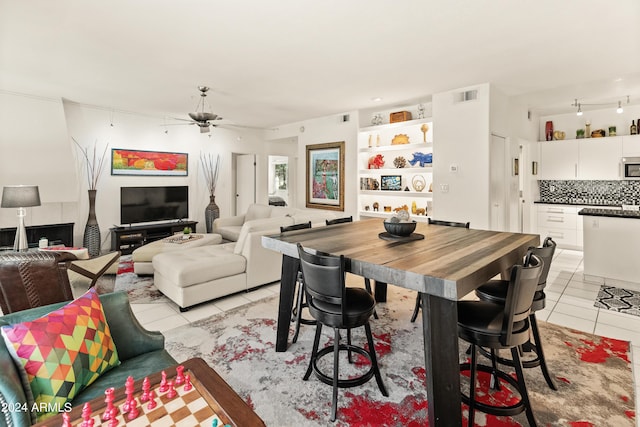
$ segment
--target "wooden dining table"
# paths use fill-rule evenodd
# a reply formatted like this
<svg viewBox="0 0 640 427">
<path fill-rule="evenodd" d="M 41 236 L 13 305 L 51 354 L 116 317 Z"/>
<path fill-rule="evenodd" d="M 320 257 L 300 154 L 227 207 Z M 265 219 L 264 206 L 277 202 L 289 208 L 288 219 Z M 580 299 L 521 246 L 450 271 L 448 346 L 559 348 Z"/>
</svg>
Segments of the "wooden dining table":
<svg viewBox="0 0 640 427">
<path fill-rule="evenodd" d="M 511 266 L 521 261 L 528 248 L 540 245 L 539 235 L 460 228 L 418 223 L 414 234 L 424 236 L 424 239 L 411 240 L 407 239 L 385 240 L 379 236 L 385 231 L 381 219 L 368 219 L 350 223 L 295 231 L 261 238 L 263 246 L 282 253 L 283 257 L 276 344 L 276 351 L 287 351 L 295 284 L 299 263 L 296 244 L 300 243 L 307 250 L 348 257 L 347 271 L 376 281 L 376 292 L 386 292 L 386 283 L 418 291 L 421 296 L 429 426 L 453 426 L 462 424 L 458 343 L 457 334 L 457 300 L 498 274 L 506 274 Z M 376 295 L 376 300 L 384 300 L 384 296 Z"/>
</svg>

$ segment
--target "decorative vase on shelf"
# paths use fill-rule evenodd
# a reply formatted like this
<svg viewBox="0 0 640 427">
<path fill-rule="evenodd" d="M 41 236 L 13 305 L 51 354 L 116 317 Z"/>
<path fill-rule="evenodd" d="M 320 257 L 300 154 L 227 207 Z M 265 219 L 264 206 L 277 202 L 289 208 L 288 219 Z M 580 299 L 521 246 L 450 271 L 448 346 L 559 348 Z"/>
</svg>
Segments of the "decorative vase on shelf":
<svg viewBox="0 0 640 427">
<path fill-rule="evenodd" d="M 545 137 L 546 141 L 552 141 L 553 139 L 553 122 L 551 121 L 547 121 L 545 125 Z"/>
<path fill-rule="evenodd" d="M 215 219 L 219 217 L 220 213 L 218 205 L 215 202 L 215 196 L 211 194 L 210 199 L 210 203 L 206 206 L 205 211 L 205 216 L 206 232 L 210 234 L 213 230 L 213 223 Z"/>
<path fill-rule="evenodd" d="M 89 213 L 87 223 L 85 227 L 83 239 L 83 246 L 88 249 L 89 256 L 94 257 L 100 255 L 100 244 L 101 240 L 100 229 L 97 221 L 95 209 L 96 194 L 98 190 L 88 190 L 89 200 Z"/>
</svg>

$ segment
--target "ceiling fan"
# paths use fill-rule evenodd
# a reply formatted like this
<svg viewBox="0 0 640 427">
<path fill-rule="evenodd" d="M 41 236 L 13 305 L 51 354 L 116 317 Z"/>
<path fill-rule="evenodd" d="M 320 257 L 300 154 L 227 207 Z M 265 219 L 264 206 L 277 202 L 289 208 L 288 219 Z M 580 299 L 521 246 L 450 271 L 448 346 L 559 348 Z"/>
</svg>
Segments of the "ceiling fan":
<svg viewBox="0 0 640 427">
<path fill-rule="evenodd" d="M 223 118 L 216 114 L 205 111 L 205 103 L 208 104 L 205 99 L 210 88 L 206 86 L 199 86 L 198 88 L 200 92 L 200 99 L 196 107 L 196 111 L 188 113 L 190 120 L 186 119 L 176 118 L 176 120 L 181 120 L 191 122 L 188 124 L 197 124 L 201 133 L 210 133 L 210 126 L 216 127 Z"/>
</svg>

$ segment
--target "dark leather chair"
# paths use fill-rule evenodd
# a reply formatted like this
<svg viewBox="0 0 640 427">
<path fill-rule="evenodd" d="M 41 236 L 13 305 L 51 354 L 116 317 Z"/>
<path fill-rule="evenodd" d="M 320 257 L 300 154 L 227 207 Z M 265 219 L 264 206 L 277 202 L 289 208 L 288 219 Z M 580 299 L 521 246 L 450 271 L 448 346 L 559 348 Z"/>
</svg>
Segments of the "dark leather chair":
<svg viewBox="0 0 640 427">
<path fill-rule="evenodd" d="M 353 222 L 353 217 L 351 216 L 347 216 L 349 217 L 343 217 L 330 220 L 326 220 L 326 224 L 327 226 L 340 224 Z M 368 292 L 373 295 L 370 279 L 365 277 L 364 280 L 365 287 Z M 374 318 L 378 320 L 378 316 L 376 311 L 374 309 Z"/>
<path fill-rule="evenodd" d="M 369 320 L 374 311 L 375 301 L 371 294 L 362 288 L 345 287 L 345 273 L 346 261 L 344 257 L 309 253 L 298 243 L 298 250 L 310 314 L 317 320 L 316 330 L 312 352 L 308 368 L 303 378 L 306 382 L 313 371 L 320 381 L 333 386 L 331 421 L 335 421 L 337 413 L 337 393 L 339 388 L 358 386 L 365 383 L 375 376 L 378 387 L 384 396 L 389 396 L 382 380 L 377 361 Z M 351 363 L 351 352 L 363 355 L 370 363 L 369 369 L 360 376 L 343 379 L 339 378 L 339 351 L 347 351 Z M 351 329 L 364 326 L 367 339 L 368 349 L 353 345 L 351 341 Z M 334 345 L 318 350 L 323 324 L 334 330 Z M 318 361 L 328 353 L 333 353 L 333 371 L 331 377 L 318 368 Z M 340 329 L 347 329 L 347 344 L 341 344 Z"/>
<path fill-rule="evenodd" d="M 530 329 L 529 315 L 544 262 L 529 251 L 523 264 L 512 267 L 504 305 L 485 301 L 458 301 L 458 334 L 460 338 L 471 344 L 470 352 L 471 356 L 470 362 L 460 363 L 460 371 L 470 371 L 469 382 L 469 395 L 462 394 L 462 401 L 469 406 L 468 426 L 474 425 L 475 410 L 499 416 L 512 416 L 525 412 L 530 426 L 537 426 L 528 395 L 519 352 L 521 345 L 528 341 Z M 478 370 L 489 373 L 512 386 L 522 398 L 518 401 L 504 406 L 496 406 L 476 400 L 476 376 Z M 479 365 L 477 361 L 478 347 L 490 348 L 492 352 L 501 349 L 510 349 L 514 368 L 516 372 L 516 378 L 498 369 L 494 358 L 491 366 Z M 491 387 L 482 394 L 490 394 Z"/>
<path fill-rule="evenodd" d="M 348 216 L 350 217 L 346 217 L 338 218 L 330 220 L 326 220 L 326 225 L 334 225 L 344 223 L 354 222 L 352 216 Z"/>
<path fill-rule="evenodd" d="M 428 223 L 431 224 L 438 225 L 455 227 L 464 228 L 470 228 L 470 222 L 462 223 L 464 222 L 457 222 L 441 220 L 436 220 L 428 217 Z M 421 298 L 419 292 L 416 299 L 412 316 L 410 321 L 413 323 L 416 319 L 421 307 Z"/>
<path fill-rule="evenodd" d="M 52 253 L 41 251 L 29 251 L 25 252 L 0 252 L 0 304 L 3 314 L 6 314 L 50 304 L 72 300 L 73 296 L 67 273 L 67 262 L 77 259 L 74 255 L 61 252 Z"/>
<path fill-rule="evenodd" d="M 531 334 L 533 337 L 533 344 L 530 339 L 522 346 L 522 350 L 526 352 L 534 352 L 535 358 L 529 359 L 522 362 L 524 368 L 531 368 L 540 366 L 544 377 L 547 383 L 552 390 L 558 390 L 548 369 L 545 358 L 536 318 L 535 312 L 544 309 L 546 305 L 546 296 L 544 292 L 549 271 L 554 253 L 556 248 L 556 244 L 551 237 L 547 237 L 543 243 L 542 247 L 534 248 L 530 248 L 533 254 L 540 258 L 543 262 L 543 266 L 532 304 L 529 319 L 531 327 Z M 507 297 L 509 281 L 503 280 L 492 280 L 479 287 L 476 291 L 476 295 L 480 300 L 492 302 L 498 304 L 504 305 Z M 511 364 L 509 360 L 497 357 L 498 362 L 508 365 Z"/>
<path fill-rule="evenodd" d="M 292 311 L 292 317 L 291 321 L 295 323 L 294 336 L 291 342 L 296 343 L 299 334 L 300 324 L 314 325 L 316 324 L 315 320 L 302 318 L 302 312 L 303 308 L 308 307 L 304 294 L 304 282 L 300 271 L 298 271 L 297 279 L 296 300 L 296 304 Z M 280 232 L 282 233 L 311 228 L 311 221 L 306 223 L 302 223 L 284 227 L 280 227 Z"/>
</svg>

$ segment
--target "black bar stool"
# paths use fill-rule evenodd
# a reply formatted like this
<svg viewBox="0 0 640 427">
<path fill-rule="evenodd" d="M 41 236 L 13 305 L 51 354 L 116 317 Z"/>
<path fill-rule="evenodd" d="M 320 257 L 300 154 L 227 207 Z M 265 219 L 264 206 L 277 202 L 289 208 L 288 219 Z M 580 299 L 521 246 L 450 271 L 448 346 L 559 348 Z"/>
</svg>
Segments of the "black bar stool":
<svg viewBox="0 0 640 427">
<path fill-rule="evenodd" d="M 388 396 L 378 366 L 373 339 L 368 319 L 374 314 L 375 300 L 365 289 L 345 287 L 345 256 L 318 255 L 306 252 L 299 243 L 298 250 L 310 314 L 317 320 L 316 330 L 312 352 L 308 368 L 303 378 L 306 382 L 313 371 L 320 381 L 333 386 L 331 421 L 335 421 L 337 414 L 337 398 L 338 388 L 354 387 L 365 383 L 375 376 L 378 387 L 384 396 Z M 360 376 L 343 379 L 339 378 L 339 351 L 347 351 L 351 363 L 351 352 L 358 353 L 370 361 L 370 368 Z M 363 347 L 356 346 L 351 343 L 351 329 L 364 326 L 368 346 L 368 350 Z M 334 329 L 334 345 L 318 350 L 323 324 Z M 321 358 L 329 353 L 333 353 L 333 375 L 328 375 L 319 369 L 318 362 Z M 347 329 L 347 344 L 341 344 L 340 329 Z"/>
</svg>

